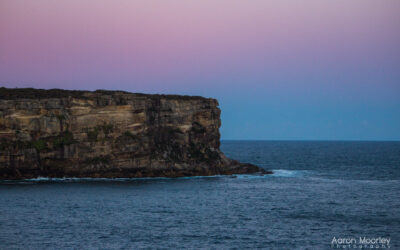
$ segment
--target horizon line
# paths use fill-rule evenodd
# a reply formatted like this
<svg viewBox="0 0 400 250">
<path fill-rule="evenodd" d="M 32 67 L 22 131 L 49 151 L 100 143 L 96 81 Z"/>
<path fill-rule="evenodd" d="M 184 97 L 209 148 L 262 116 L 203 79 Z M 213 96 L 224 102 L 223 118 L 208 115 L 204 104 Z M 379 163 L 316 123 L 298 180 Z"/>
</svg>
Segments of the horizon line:
<svg viewBox="0 0 400 250">
<path fill-rule="evenodd" d="M 275 141 L 300 142 L 400 142 L 400 140 L 386 140 L 380 139 L 382 140 L 372 139 L 324 139 L 220 139 L 220 141 Z"/>
</svg>

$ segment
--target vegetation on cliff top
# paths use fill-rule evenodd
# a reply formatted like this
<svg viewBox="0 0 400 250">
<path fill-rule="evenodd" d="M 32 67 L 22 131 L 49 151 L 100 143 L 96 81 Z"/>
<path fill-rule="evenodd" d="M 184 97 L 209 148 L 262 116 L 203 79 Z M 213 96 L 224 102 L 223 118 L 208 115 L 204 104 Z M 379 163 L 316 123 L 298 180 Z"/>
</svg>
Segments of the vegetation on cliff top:
<svg viewBox="0 0 400 250">
<path fill-rule="evenodd" d="M 10 88 L 0 87 L 0 99 L 8 100 L 25 99 L 38 99 L 57 98 L 61 98 L 72 97 L 82 99 L 88 99 L 99 96 L 104 95 L 109 95 L 113 96 L 118 95 L 130 95 L 138 97 L 146 97 L 152 99 L 168 99 L 185 100 L 204 99 L 208 99 L 200 96 L 174 95 L 154 94 L 132 93 L 124 91 L 97 90 L 95 91 L 74 90 L 54 89 L 49 89 L 21 88 Z"/>
</svg>

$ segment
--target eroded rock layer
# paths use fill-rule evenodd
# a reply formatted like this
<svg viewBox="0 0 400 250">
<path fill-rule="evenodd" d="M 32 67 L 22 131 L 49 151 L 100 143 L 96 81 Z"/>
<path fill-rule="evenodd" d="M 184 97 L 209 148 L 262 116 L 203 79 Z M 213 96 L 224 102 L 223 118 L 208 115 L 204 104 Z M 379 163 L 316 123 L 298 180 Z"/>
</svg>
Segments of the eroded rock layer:
<svg viewBox="0 0 400 250">
<path fill-rule="evenodd" d="M 79 91 L 0 88 L 0 179 L 34 178 L 39 176 L 50 177 L 145 177 L 164 176 L 168 177 L 266 172 L 252 164 L 242 164 L 237 161 L 229 159 L 219 150 L 219 141 L 220 113 L 217 100 L 208 98 L 187 96 L 134 94 L 120 91 Z"/>
</svg>

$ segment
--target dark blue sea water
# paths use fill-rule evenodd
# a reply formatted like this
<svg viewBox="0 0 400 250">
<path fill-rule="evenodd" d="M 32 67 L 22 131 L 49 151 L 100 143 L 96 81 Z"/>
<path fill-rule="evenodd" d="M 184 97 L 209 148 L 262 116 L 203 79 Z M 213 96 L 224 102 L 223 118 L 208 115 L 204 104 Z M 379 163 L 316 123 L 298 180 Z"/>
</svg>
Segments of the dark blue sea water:
<svg viewBox="0 0 400 250">
<path fill-rule="evenodd" d="M 390 237 L 391 249 L 400 249 L 400 142 L 342 142 L 224 141 L 221 148 L 228 156 L 246 162 L 254 163 L 267 169 L 275 170 L 275 174 L 270 176 L 204 177 L 168 179 L 133 179 L 103 180 L 77 179 L 53 180 L 43 179 L 0 183 L 0 249 L 136 249 L 140 248 L 177 249 L 187 248 L 194 249 L 330 249 L 333 237 Z"/>
</svg>

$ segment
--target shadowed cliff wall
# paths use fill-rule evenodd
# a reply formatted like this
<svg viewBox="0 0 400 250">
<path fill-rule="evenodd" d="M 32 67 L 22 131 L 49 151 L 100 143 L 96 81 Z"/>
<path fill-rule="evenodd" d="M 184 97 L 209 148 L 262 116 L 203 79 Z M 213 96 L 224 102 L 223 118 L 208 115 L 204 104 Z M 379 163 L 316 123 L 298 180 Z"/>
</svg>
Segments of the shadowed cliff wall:
<svg viewBox="0 0 400 250">
<path fill-rule="evenodd" d="M 256 172 L 260 170 L 255 166 L 228 159 L 219 150 L 220 111 L 217 100 L 208 98 L 171 95 L 154 95 L 136 94 L 119 91 L 77 91 L 59 90 L 13 89 L 0 88 L 0 179 L 34 178 L 39 176 L 58 177 L 124 177 L 208 175 Z"/>
</svg>

